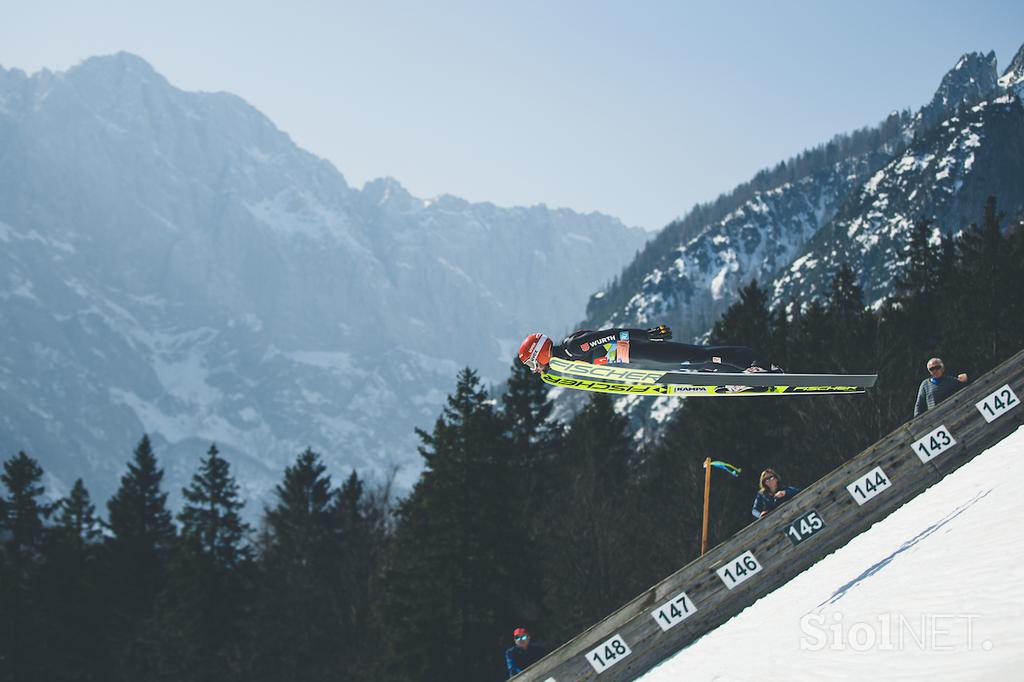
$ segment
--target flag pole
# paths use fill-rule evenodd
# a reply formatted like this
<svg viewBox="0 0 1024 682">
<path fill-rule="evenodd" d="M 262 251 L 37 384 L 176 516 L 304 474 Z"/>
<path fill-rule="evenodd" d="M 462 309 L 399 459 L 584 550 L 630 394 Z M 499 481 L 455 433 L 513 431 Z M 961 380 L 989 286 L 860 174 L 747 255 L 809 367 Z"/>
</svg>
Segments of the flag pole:
<svg viewBox="0 0 1024 682">
<path fill-rule="evenodd" d="M 706 552 L 707 545 L 709 518 L 709 501 L 711 477 L 711 460 L 709 456 L 704 462 L 705 474 L 704 504 L 703 509 L 702 537 L 701 542 L 701 556 Z"/>
</svg>

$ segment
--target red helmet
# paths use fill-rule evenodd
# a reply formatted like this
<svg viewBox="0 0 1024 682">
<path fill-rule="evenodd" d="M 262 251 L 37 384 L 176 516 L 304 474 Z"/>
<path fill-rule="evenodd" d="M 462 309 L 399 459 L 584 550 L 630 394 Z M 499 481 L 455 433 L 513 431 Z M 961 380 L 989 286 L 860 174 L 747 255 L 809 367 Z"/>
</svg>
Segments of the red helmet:
<svg viewBox="0 0 1024 682">
<path fill-rule="evenodd" d="M 533 371 L 538 372 L 550 362 L 553 343 L 547 336 L 539 333 L 533 333 L 526 337 L 520 346 L 519 351 L 519 359 Z"/>
<path fill-rule="evenodd" d="M 519 627 L 513 631 L 513 637 L 517 639 L 523 636 L 529 636 L 529 632 L 525 629 L 527 628 Z"/>
</svg>

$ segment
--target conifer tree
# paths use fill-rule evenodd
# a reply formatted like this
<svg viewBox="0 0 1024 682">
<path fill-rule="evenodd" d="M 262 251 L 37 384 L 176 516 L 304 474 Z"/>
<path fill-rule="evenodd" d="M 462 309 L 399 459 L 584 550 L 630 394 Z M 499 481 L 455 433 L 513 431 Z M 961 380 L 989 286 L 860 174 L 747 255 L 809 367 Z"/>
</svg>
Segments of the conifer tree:
<svg viewBox="0 0 1024 682">
<path fill-rule="evenodd" d="M 512 445 L 517 449 L 521 449 L 529 452 L 531 461 L 542 456 L 545 448 L 549 448 L 558 436 L 561 426 L 550 421 L 553 405 L 549 399 L 547 388 L 532 371 L 517 360 L 512 366 L 507 387 L 501 398 L 502 412 L 507 422 Z"/>
<path fill-rule="evenodd" d="M 44 661 L 45 623 L 40 607 L 39 581 L 44 539 L 44 523 L 53 508 L 40 500 L 44 492 L 41 482 L 43 471 L 37 461 L 21 452 L 5 462 L 0 479 L 7 493 L 0 500 L 0 604 L 0 671 L 1 679 L 18 680 L 41 679 Z"/>
<path fill-rule="evenodd" d="M 726 400 L 694 405 L 695 412 L 687 420 L 720 427 L 713 430 L 713 436 L 705 447 L 721 449 L 704 452 L 704 456 L 725 459 L 744 468 L 764 467 L 764 452 L 776 450 L 785 444 L 785 415 L 794 408 L 785 401 L 738 401 Z M 740 292 L 740 297 L 722 316 L 713 328 L 711 339 L 713 343 L 750 345 L 765 355 L 782 344 L 779 334 L 790 334 L 787 325 L 778 325 L 769 309 L 768 292 L 753 281 Z M 810 358 L 800 349 L 787 348 L 790 362 L 797 363 L 797 367 L 786 367 L 791 371 L 804 371 Z M 739 524 L 744 524 L 748 519 L 737 514 L 725 527 L 730 529 Z M 757 448 L 748 445 L 750 439 L 743 440 L 743 434 L 758 433 Z M 743 424 L 745 428 L 740 432 L 721 427 L 728 424 Z M 728 518 L 717 515 L 722 521 Z M 780 360 L 773 355 L 770 360 Z"/>
<path fill-rule="evenodd" d="M 929 356 L 943 353 L 945 331 L 936 322 L 936 313 L 945 316 L 949 311 L 942 303 L 949 300 L 948 293 L 958 279 L 956 263 L 960 260 L 951 238 L 943 238 L 939 244 L 934 244 L 935 224 L 930 218 L 923 218 L 915 223 L 908 241 L 906 265 L 896 279 L 894 301 L 881 312 L 886 321 L 885 329 L 879 336 L 879 363 L 877 370 L 897 381 L 911 383 L 914 377 L 919 375 L 919 368 Z"/>
<path fill-rule="evenodd" d="M 346 591 L 353 599 L 348 615 L 346 626 L 348 630 L 354 632 L 357 626 L 355 622 L 365 618 L 367 609 L 363 587 L 370 578 L 369 573 L 372 569 L 371 549 L 369 545 L 373 537 L 373 520 L 367 509 L 365 483 L 354 469 L 336 492 L 333 505 L 337 529 L 337 538 L 340 544 L 344 567 Z"/>
<path fill-rule="evenodd" d="M 69 543 L 81 547 L 92 547 L 102 539 L 102 527 L 83 481 L 79 478 L 75 482 L 69 495 L 61 499 L 57 507 L 56 523 L 54 531 L 60 533 Z"/>
<path fill-rule="evenodd" d="M 266 512 L 267 524 L 271 534 L 271 548 L 274 553 L 289 556 L 300 563 L 310 556 L 316 556 L 325 538 L 330 536 L 332 531 L 332 515 L 331 508 L 334 493 L 330 477 L 318 453 L 307 449 L 297 457 L 295 464 L 286 468 L 283 482 L 276 487 L 277 504 Z"/>
<path fill-rule="evenodd" d="M 0 479 L 7 491 L 7 495 L 0 510 L 0 528 L 6 531 L 5 548 L 11 561 L 27 564 L 38 559 L 42 546 L 45 520 L 52 513 L 53 507 L 44 503 L 39 499 L 45 491 L 41 483 L 43 472 L 37 461 L 22 452 L 6 461 Z"/>
<path fill-rule="evenodd" d="M 162 653 L 165 660 L 160 668 L 173 672 L 176 679 L 221 681 L 238 669 L 237 653 L 241 632 L 240 622 L 246 591 L 246 580 L 251 552 L 245 541 L 250 528 L 239 516 L 244 503 L 238 498 L 238 486 L 231 474 L 229 463 L 221 457 L 215 445 L 211 445 L 197 472 L 183 492 L 186 503 L 178 518 L 181 525 L 181 542 L 172 565 L 170 588 L 161 601 L 159 624 L 163 635 Z"/>
<path fill-rule="evenodd" d="M 276 488 L 277 503 L 265 512 L 266 526 L 262 551 L 262 569 L 259 576 L 259 604 L 255 619 L 256 631 L 253 636 L 257 643 L 254 668 L 261 679 L 290 680 L 333 680 L 345 664 L 338 652 L 345 634 L 341 626 L 341 614 L 347 598 L 337 590 L 342 567 L 335 501 L 336 492 L 318 453 L 307 448 L 285 472 L 283 481 Z"/>
<path fill-rule="evenodd" d="M 788 369 L 791 365 L 790 349 L 792 331 L 790 317 L 787 311 L 796 309 L 797 305 L 791 302 L 787 305 L 780 305 L 775 309 L 770 318 L 771 338 L 771 343 L 768 349 L 772 362 L 781 367 Z"/>
<path fill-rule="evenodd" d="M 148 627 L 155 614 L 157 597 L 165 586 L 168 561 L 176 538 L 170 512 L 166 507 L 167 494 L 161 491 L 163 472 L 159 467 L 148 436 L 144 435 L 135 449 L 119 488 L 108 502 L 109 526 L 112 533 L 106 544 L 106 597 L 113 613 L 110 626 L 111 644 L 119 677 L 152 677 L 150 668 L 154 635 Z"/>
<path fill-rule="evenodd" d="M 984 365 L 989 365 L 997 361 L 1001 348 L 1019 340 L 1009 338 L 1005 299 L 1018 293 L 1004 287 L 1013 280 L 1012 271 L 1021 269 L 1020 263 L 1010 263 L 1008 245 L 1002 234 L 1002 223 L 1006 216 L 998 209 L 996 197 L 990 195 L 986 201 L 980 226 L 972 224 L 962 239 L 965 262 L 958 282 L 967 296 L 960 298 L 963 302 L 954 312 L 960 319 L 970 320 L 970 324 L 962 326 L 957 335 L 957 345 L 962 345 L 972 361 Z M 1001 291 L 1005 294 L 993 296 L 994 291 Z"/>
<path fill-rule="evenodd" d="M 819 299 L 814 299 L 795 314 L 791 324 L 790 344 L 791 366 L 786 368 L 790 371 L 799 371 L 805 373 L 830 373 L 831 349 L 830 345 L 831 337 L 827 310 Z"/>
<path fill-rule="evenodd" d="M 800 457 L 803 473 L 812 481 L 881 436 L 881 422 L 887 421 L 888 417 L 879 412 L 875 394 L 870 394 L 850 400 L 845 396 L 831 396 L 815 399 L 800 411 L 805 421 L 804 438 L 800 445 L 809 448 L 815 443 L 817 452 L 812 458 L 804 454 Z M 829 288 L 825 311 L 826 340 L 828 349 L 827 362 L 831 372 L 844 373 L 873 373 L 877 372 L 875 347 L 877 338 L 875 318 L 865 305 L 862 288 L 857 284 L 855 272 L 845 262 L 834 275 Z"/>
<path fill-rule="evenodd" d="M 907 262 L 895 282 L 897 296 L 902 302 L 914 297 L 920 303 L 933 295 L 938 283 L 934 275 L 937 263 L 938 250 L 933 243 L 934 221 L 930 218 L 922 218 L 915 223 L 910 233 L 907 245 Z"/>
<path fill-rule="evenodd" d="M 48 625 L 46 636 L 49 652 L 44 661 L 47 680 L 101 680 L 109 669 L 104 649 L 102 612 L 104 608 L 99 592 L 100 583 L 97 556 L 102 536 L 102 527 L 83 481 L 78 478 L 69 494 L 58 502 L 53 526 L 48 530 L 41 584 L 42 612 Z"/>
<path fill-rule="evenodd" d="M 365 484 L 354 469 L 339 489 L 335 498 L 335 508 L 338 519 L 339 528 L 342 535 L 353 540 L 364 531 L 363 525 L 365 521 L 363 510 L 363 506 L 365 490 Z"/>
<path fill-rule="evenodd" d="M 212 566 L 226 573 L 249 557 L 249 552 L 244 539 L 251 528 L 241 519 L 240 512 L 244 505 L 238 495 L 238 485 L 231 475 L 229 463 L 221 457 L 215 445 L 211 445 L 206 456 L 200 464 L 200 471 L 194 475 L 189 486 L 182 491 L 187 504 L 178 517 L 181 527 L 182 540 L 190 551 L 201 556 Z"/>
<path fill-rule="evenodd" d="M 767 292 L 759 287 L 756 280 L 752 280 L 748 285 L 740 290 L 738 301 L 731 306 L 714 325 L 711 334 L 712 342 L 723 345 L 742 345 L 749 346 L 767 353 L 772 344 L 771 319 L 768 309 Z"/>
<path fill-rule="evenodd" d="M 337 648 L 349 676 L 353 679 L 378 679 L 383 673 L 380 665 L 386 648 L 380 645 L 385 636 L 386 628 L 382 626 L 379 595 L 384 588 L 382 575 L 389 546 L 387 501 L 389 493 L 387 486 L 377 491 L 370 491 L 357 472 L 353 471 L 337 491 L 334 504 L 341 565 L 338 578 L 337 589 L 344 601 L 340 616 L 340 627 L 344 635 Z"/>
<path fill-rule="evenodd" d="M 834 275 L 829 289 L 827 306 L 829 323 L 831 330 L 830 338 L 832 350 L 829 356 L 831 371 L 853 373 L 867 371 L 873 354 L 873 331 L 872 318 L 866 309 L 862 290 L 856 280 L 856 274 L 850 266 L 844 263 Z"/>
<path fill-rule="evenodd" d="M 109 526 L 113 534 L 111 546 L 131 553 L 148 580 L 160 574 L 160 567 L 175 539 L 175 531 L 167 505 L 167 493 L 161 491 L 163 472 L 158 466 L 148 435 L 144 435 L 135 449 L 132 461 L 128 463 L 128 473 L 122 476 L 120 487 L 108 502 Z"/>
<path fill-rule="evenodd" d="M 630 597 L 637 584 L 638 552 L 637 516 L 632 503 L 635 499 L 632 469 L 642 459 L 627 434 L 628 420 L 615 411 L 613 398 L 603 394 L 593 394 L 585 407 L 570 421 L 556 471 L 558 494 L 552 497 L 544 515 L 550 525 L 544 541 L 546 592 L 549 608 L 558 616 L 551 634 L 566 638 Z"/>
<path fill-rule="evenodd" d="M 426 469 L 411 494 L 401 505 L 396 533 L 394 569 L 390 577 L 389 612 L 394 626 L 390 643 L 397 676 L 401 679 L 487 679 L 501 674 L 501 645 L 519 612 L 516 585 L 528 540 L 519 519 L 524 511 L 515 507 L 505 427 L 483 389 L 475 372 L 465 368 L 431 434 L 419 430 Z"/>
<path fill-rule="evenodd" d="M 545 508 L 548 499 L 556 494 L 555 453 L 561 446 L 562 425 L 551 419 L 553 405 L 549 398 L 546 385 L 528 368 L 517 361 L 512 366 L 507 388 L 501 399 L 502 415 L 507 426 L 510 449 L 509 454 L 513 480 L 514 507 L 524 512 L 508 522 L 519 524 L 531 539 L 529 548 L 537 549 L 540 545 L 536 541 L 546 530 L 550 522 L 538 511 Z M 540 617 L 541 592 L 540 557 L 524 557 L 524 568 L 520 574 L 523 593 L 518 600 L 534 619 Z"/>
<path fill-rule="evenodd" d="M 1004 269 L 996 286 L 1000 292 L 1017 292 L 1024 291 L 1024 231 L 1024 217 L 1020 217 L 1007 232 L 1005 240 L 1005 254 Z M 1017 349 L 1024 346 L 1024 296 L 1002 297 L 1003 303 L 1000 313 L 1005 327 L 996 352 L 997 359 L 1009 356 Z"/>
</svg>

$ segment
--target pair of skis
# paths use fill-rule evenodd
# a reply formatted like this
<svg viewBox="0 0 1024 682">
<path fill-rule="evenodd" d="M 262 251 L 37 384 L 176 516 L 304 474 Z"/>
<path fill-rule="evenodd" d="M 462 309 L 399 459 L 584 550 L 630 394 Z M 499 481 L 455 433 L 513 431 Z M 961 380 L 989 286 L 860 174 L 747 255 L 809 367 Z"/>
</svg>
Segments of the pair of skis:
<svg viewBox="0 0 1024 682">
<path fill-rule="evenodd" d="M 629 365 L 599 365 L 553 358 L 547 371 L 542 374 L 543 381 L 551 385 L 567 388 L 623 395 L 726 396 L 809 395 L 855 394 L 863 392 L 874 385 L 878 375 L 791 374 L 777 373 L 736 373 L 672 370 L 668 371 L 639 368 Z"/>
</svg>

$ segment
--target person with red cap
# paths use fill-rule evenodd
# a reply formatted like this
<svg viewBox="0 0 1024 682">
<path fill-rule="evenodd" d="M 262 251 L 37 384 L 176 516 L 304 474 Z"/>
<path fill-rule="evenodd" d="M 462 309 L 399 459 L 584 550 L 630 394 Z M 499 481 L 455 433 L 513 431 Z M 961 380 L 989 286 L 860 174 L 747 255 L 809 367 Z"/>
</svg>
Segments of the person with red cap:
<svg viewBox="0 0 1024 682">
<path fill-rule="evenodd" d="M 546 655 L 547 651 L 538 645 L 531 645 L 531 637 L 526 628 L 518 627 L 513 631 L 514 645 L 506 651 L 505 656 L 506 664 L 508 668 L 509 678 L 511 678 L 542 658 Z"/>
<path fill-rule="evenodd" d="M 624 364 L 635 363 L 647 368 L 668 370 L 684 368 L 711 370 L 757 372 L 767 371 L 782 372 L 781 368 L 776 367 L 757 355 L 752 349 L 742 346 L 705 346 L 671 342 L 672 332 L 665 324 L 649 329 L 616 328 L 593 331 L 583 330 L 575 332 L 556 345 L 545 334 L 533 333 L 526 337 L 519 348 L 519 360 L 536 373 L 544 371 L 553 357 L 596 364 Z"/>
</svg>

